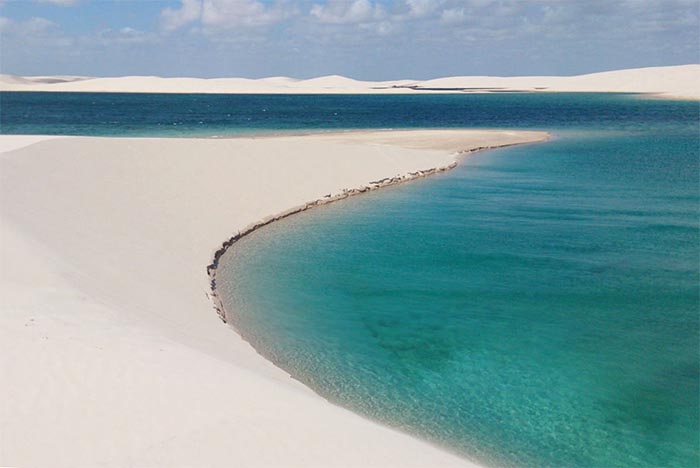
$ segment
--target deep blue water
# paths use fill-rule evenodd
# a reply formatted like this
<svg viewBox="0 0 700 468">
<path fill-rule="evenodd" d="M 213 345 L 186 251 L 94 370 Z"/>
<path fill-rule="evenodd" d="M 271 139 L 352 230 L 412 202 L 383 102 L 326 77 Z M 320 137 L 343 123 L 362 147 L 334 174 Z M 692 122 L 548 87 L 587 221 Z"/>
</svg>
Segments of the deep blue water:
<svg viewBox="0 0 700 468">
<path fill-rule="evenodd" d="M 631 95 L 537 94 L 404 96 L 247 96 L 91 95 L 4 93 L 0 95 L 1 133 L 55 133 L 105 135 L 229 135 L 252 132 L 314 131 L 339 128 L 458 127 L 508 127 L 553 129 L 556 139 L 547 143 L 479 153 L 449 173 L 363 195 L 303 213 L 261 229 L 232 248 L 222 262 L 218 286 L 236 327 L 261 353 L 331 401 L 474 459 L 500 466 L 613 467 L 699 467 L 700 151 L 698 103 L 651 100 Z"/>
<path fill-rule="evenodd" d="M 368 128 L 479 127 L 578 128 L 639 128 L 658 121 L 684 123 L 697 118 L 697 104 L 658 100 L 643 100 L 634 95 L 580 94 L 535 94 L 523 93 L 488 95 L 481 94 L 407 95 L 250 95 L 87 93 L 0 92 L 0 134 L 53 134 L 119 136 L 223 136 L 252 132 L 276 132 Z"/>
</svg>

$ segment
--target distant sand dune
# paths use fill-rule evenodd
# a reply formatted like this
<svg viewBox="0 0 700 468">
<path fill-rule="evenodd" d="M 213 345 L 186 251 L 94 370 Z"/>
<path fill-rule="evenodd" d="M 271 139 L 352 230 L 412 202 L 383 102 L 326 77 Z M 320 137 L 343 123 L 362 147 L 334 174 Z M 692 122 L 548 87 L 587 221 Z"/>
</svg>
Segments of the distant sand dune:
<svg viewBox="0 0 700 468">
<path fill-rule="evenodd" d="M 356 94 L 454 92 L 523 91 L 552 92 L 620 92 L 651 93 L 671 98 L 700 99 L 700 64 L 630 69 L 567 77 L 545 76 L 505 77 L 479 76 L 460 76 L 426 80 L 360 81 L 337 75 L 333 75 L 304 80 L 296 80 L 285 77 L 275 77 L 258 79 L 230 78 L 205 79 L 199 78 L 165 78 L 150 76 L 135 76 L 108 78 L 62 77 L 21 77 L 10 75 L 0 75 L 0 91 L 60 91 L 83 92 L 151 92 L 174 93 L 227 93 L 314 94 L 343 93 Z"/>
</svg>

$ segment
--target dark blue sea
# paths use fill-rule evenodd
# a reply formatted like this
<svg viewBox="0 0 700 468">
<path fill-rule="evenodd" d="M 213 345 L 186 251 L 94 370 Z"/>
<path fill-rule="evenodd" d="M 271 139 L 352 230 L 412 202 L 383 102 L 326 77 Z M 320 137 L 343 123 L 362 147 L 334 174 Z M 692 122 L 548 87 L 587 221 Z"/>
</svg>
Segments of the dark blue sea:
<svg viewBox="0 0 700 468">
<path fill-rule="evenodd" d="M 700 243 L 700 109 L 697 102 L 661 100 L 630 94 L 543 94 L 360 96 L 276 96 L 28 93 L 0 93 L 0 133 L 130 136 L 221 137 L 249 134 L 299 133 L 362 128 L 516 128 L 549 130 L 555 138 L 547 143 L 478 153 L 449 173 L 366 194 L 302 213 L 264 228 L 241 241 L 225 255 L 218 278 L 221 295 L 238 331 L 263 355 L 332 402 L 485 464 L 516 467 L 699 467 Z"/>
</svg>

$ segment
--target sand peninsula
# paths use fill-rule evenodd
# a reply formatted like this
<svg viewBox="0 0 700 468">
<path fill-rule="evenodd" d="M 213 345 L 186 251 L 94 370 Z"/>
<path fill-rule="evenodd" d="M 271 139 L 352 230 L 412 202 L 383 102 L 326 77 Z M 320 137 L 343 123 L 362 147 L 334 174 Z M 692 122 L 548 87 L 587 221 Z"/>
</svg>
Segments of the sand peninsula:
<svg viewBox="0 0 700 468">
<path fill-rule="evenodd" d="M 152 76 L 132 76 L 101 78 L 73 76 L 45 76 L 25 77 L 10 75 L 0 75 L 0 91 L 108 92 L 150 93 L 295 94 L 354 94 L 481 93 L 516 92 L 622 92 L 655 94 L 665 98 L 688 99 L 700 100 L 700 64 L 618 70 L 574 76 L 532 76 L 510 77 L 478 76 L 457 76 L 426 80 L 360 81 L 336 75 L 301 80 L 285 77 L 273 77 L 257 79 L 235 78 L 167 78 Z"/>
<path fill-rule="evenodd" d="M 467 461 L 326 402 L 260 356 L 216 315 L 211 299 L 207 269 L 220 245 L 238 232 L 293 209 L 455 166 L 460 151 L 544 141 L 547 133 L 491 130 L 419 130 L 232 139 L 188 139 L 0 136 L 1 297 L 0 366 L 5 384 L 0 392 L 1 465 L 96 466 L 475 466 Z"/>
</svg>

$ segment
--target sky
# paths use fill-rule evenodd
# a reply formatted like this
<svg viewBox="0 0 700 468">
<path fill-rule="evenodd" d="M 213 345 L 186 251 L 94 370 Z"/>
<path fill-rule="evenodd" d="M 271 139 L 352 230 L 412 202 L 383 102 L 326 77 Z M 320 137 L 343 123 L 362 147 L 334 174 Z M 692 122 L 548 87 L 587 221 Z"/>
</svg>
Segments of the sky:
<svg viewBox="0 0 700 468">
<path fill-rule="evenodd" d="M 423 79 L 459 75 L 571 75 L 627 68 L 700 63 L 700 0 L 0 0 L 0 73 L 23 75 L 63 75 L 108 76 L 143 75 L 210 77 L 249 77 L 288 76 L 300 79 L 335 74 L 366 80 Z"/>
</svg>

